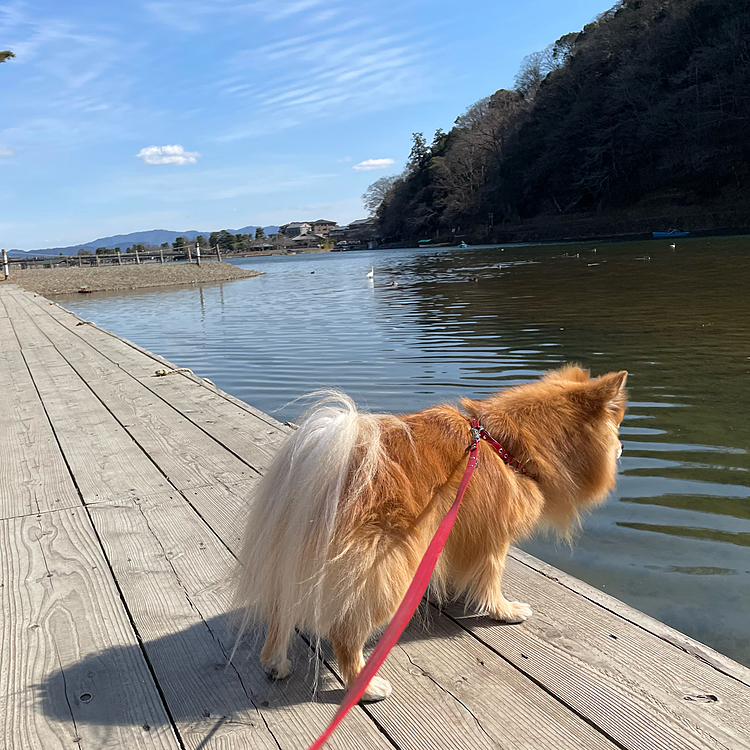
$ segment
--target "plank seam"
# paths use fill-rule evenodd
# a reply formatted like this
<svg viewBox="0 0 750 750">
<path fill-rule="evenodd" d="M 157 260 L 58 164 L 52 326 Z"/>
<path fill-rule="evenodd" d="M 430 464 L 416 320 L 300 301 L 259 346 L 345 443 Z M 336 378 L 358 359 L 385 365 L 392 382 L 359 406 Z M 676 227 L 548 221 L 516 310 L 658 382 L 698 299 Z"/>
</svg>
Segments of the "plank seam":
<svg viewBox="0 0 750 750">
<path fill-rule="evenodd" d="M 29 513 L 10 516 L 0 517 L 0 522 L 32 517 L 39 518 L 45 515 L 67 510 L 71 510 L 80 508 L 80 504 L 70 505 L 61 506 L 45 510 L 39 510 Z M 95 501 L 87 504 L 93 506 L 97 506 L 109 504 L 114 501 Z"/>
<path fill-rule="evenodd" d="M 434 679 L 430 673 L 414 661 L 412 657 L 405 648 L 401 644 L 397 644 L 399 649 L 403 652 L 410 664 L 420 670 L 423 675 L 465 709 L 474 720 L 478 727 L 491 743 L 495 744 L 495 741 L 482 724 L 470 708 L 459 698 L 456 695 Z"/>
</svg>

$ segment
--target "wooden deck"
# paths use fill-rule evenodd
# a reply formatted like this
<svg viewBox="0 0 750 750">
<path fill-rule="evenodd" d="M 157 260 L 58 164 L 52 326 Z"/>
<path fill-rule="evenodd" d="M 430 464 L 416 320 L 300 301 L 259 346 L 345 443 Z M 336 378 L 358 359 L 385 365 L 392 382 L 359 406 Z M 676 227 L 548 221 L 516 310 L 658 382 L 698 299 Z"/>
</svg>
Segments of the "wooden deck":
<svg viewBox="0 0 750 750">
<path fill-rule="evenodd" d="M 290 428 L 186 373 L 155 378 L 154 371 L 170 363 L 88 323 L 44 298 L 0 282 L 0 652 L 1 748 L 24 750 L 139 748 L 306 748 L 332 716 L 343 694 L 332 657 L 323 653 L 319 697 L 310 699 L 315 657 L 302 636 L 295 637 L 293 678 L 275 685 L 266 678 L 250 645 L 226 668 L 233 641 L 230 582 L 246 498 Z M 536 614 L 523 625 L 503 626 L 454 607 L 442 614 L 426 606 L 427 616 L 409 627 L 382 670 L 395 690 L 387 702 L 355 709 L 330 741 L 330 748 L 493 748 L 575 750 L 727 749 L 750 748 L 750 670 L 530 556 L 514 550 L 506 572 L 508 593 L 532 604 Z"/>
</svg>

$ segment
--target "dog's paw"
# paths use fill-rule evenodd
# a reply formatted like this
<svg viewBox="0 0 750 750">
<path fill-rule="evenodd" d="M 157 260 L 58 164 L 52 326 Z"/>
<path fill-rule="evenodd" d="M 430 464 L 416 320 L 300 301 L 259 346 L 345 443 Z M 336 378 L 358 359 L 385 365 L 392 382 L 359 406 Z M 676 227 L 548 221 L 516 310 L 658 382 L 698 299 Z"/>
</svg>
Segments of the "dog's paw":
<svg viewBox="0 0 750 750">
<path fill-rule="evenodd" d="M 386 679 L 376 676 L 372 679 L 360 700 L 367 703 L 380 701 L 385 699 L 391 695 L 392 691 L 392 686 Z"/>
<path fill-rule="evenodd" d="M 277 680 L 284 679 L 291 674 L 291 661 L 287 658 L 274 658 L 260 664 L 262 667 L 266 674 L 272 679 Z"/>
<path fill-rule="evenodd" d="M 530 618 L 533 612 L 531 608 L 528 604 L 521 602 L 506 602 L 502 608 L 488 613 L 492 619 L 504 622 L 510 624 L 514 624 L 523 622 Z"/>
</svg>

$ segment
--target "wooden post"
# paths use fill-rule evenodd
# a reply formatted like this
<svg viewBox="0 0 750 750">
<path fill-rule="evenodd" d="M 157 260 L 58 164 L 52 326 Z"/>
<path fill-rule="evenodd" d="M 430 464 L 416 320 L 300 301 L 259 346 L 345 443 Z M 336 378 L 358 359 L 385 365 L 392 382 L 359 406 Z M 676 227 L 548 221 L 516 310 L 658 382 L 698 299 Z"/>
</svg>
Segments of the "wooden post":
<svg viewBox="0 0 750 750">
<path fill-rule="evenodd" d="M 196 241 L 196 258 L 197 266 L 200 267 L 201 265 L 201 260 L 200 247 L 198 243 Z"/>
<path fill-rule="evenodd" d="M 97 253 L 95 256 L 96 267 L 100 266 L 101 260 L 99 255 Z"/>
<path fill-rule="evenodd" d="M 216 249 L 216 251 L 217 259 L 220 263 L 222 259 L 221 256 L 220 248 L 217 244 Z"/>
<path fill-rule="evenodd" d="M 7 280 L 9 273 L 8 258 L 6 250 L 3 247 L 2 252 L 2 259 L 4 279 Z"/>
<path fill-rule="evenodd" d="M 122 261 L 121 252 L 118 248 L 117 253 L 117 257 L 118 265 L 122 265 Z"/>
<path fill-rule="evenodd" d="M 163 264 L 164 264 L 164 257 L 163 248 L 160 247 L 160 263 Z"/>
<path fill-rule="evenodd" d="M 80 255 L 77 256 L 78 262 L 79 269 L 81 266 L 82 268 L 82 259 Z"/>
<path fill-rule="evenodd" d="M 136 246 L 134 246 L 133 249 L 135 253 L 136 260 L 136 264 L 139 265 L 140 265 L 140 259 L 138 251 Z"/>
<path fill-rule="evenodd" d="M 188 262 L 192 263 L 192 255 L 189 244 L 188 246 L 187 244 L 187 248 Z"/>
</svg>

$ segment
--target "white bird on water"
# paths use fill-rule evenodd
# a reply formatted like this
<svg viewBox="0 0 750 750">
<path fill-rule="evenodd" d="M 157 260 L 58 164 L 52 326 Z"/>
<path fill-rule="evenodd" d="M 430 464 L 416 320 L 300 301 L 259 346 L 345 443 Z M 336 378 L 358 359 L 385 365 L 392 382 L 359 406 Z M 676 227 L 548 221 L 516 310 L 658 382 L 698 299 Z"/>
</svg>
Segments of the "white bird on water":
<svg viewBox="0 0 750 750">
<path fill-rule="evenodd" d="M 372 279 L 374 276 L 374 267 L 371 267 L 371 271 L 366 274 L 366 276 L 368 279 Z"/>
<path fill-rule="evenodd" d="M 676 243 L 671 243 L 670 246 L 671 249 L 675 249 L 676 247 Z"/>
</svg>

